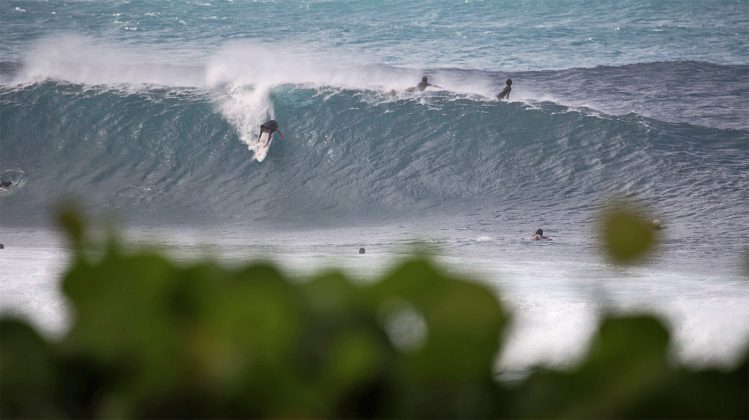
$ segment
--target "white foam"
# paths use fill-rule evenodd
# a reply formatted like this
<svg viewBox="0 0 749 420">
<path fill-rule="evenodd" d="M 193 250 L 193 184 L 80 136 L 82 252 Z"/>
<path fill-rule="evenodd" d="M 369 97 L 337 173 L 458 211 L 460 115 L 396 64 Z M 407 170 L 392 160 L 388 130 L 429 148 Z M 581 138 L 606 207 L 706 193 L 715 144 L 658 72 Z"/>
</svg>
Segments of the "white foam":
<svg viewBox="0 0 749 420">
<path fill-rule="evenodd" d="M 86 85 L 104 85 L 120 87 L 124 85 L 133 85 L 137 86 L 150 85 L 185 87 L 201 87 L 203 83 L 202 66 L 189 65 L 169 57 L 168 52 L 155 50 L 145 50 L 127 45 L 97 40 L 75 34 L 58 34 L 53 37 L 40 39 L 23 55 L 21 68 L 11 84 L 22 85 L 54 80 Z"/>
<path fill-rule="evenodd" d="M 165 50 L 155 46 L 135 46 L 125 43 L 97 39 L 73 33 L 61 33 L 37 40 L 22 58 L 22 68 L 11 83 L 21 85 L 54 80 L 86 85 L 103 85 L 147 87 L 151 85 L 171 87 L 188 87 L 212 89 L 227 85 L 261 85 L 270 87 L 287 84 L 348 89 L 388 91 L 393 89 L 401 91 L 414 86 L 425 72 L 419 69 L 407 69 L 390 67 L 373 63 L 364 55 L 358 57 L 303 44 L 271 44 L 245 40 L 228 42 L 216 49 L 194 50 Z M 486 77 L 467 78 L 459 72 L 439 71 L 429 75 L 429 81 L 448 91 L 494 98 L 496 81 Z"/>
<path fill-rule="evenodd" d="M 513 313 L 513 322 L 498 364 L 501 370 L 522 368 L 537 364 L 563 366 L 573 364 L 582 357 L 591 336 L 595 331 L 602 311 L 624 314 L 641 313 L 654 314 L 666 323 L 671 334 L 671 354 L 677 361 L 694 366 L 733 366 L 746 349 L 749 336 L 749 289 L 745 283 L 727 281 L 723 278 L 692 275 L 639 268 L 620 273 L 593 265 L 579 263 L 542 265 L 525 262 L 503 264 L 502 271 L 488 276 L 492 278 L 504 278 L 500 288 L 506 303 Z M 590 272 L 579 280 L 570 280 L 586 272 Z M 522 268 L 534 267 L 535 271 Z"/>
<path fill-rule="evenodd" d="M 325 87 L 380 90 L 403 89 L 413 85 L 420 75 L 420 71 L 362 64 L 353 58 L 345 60 L 330 52 L 318 51 L 303 45 L 272 45 L 246 41 L 228 42 L 215 53 L 195 52 L 191 55 L 160 50 L 156 48 L 104 41 L 76 34 L 66 33 L 38 40 L 22 57 L 22 66 L 10 85 L 26 85 L 52 80 L 91 86 L 102 86 L 129 91 L 156 87 L 193 88 L 204 89 L 216 99 L 217 108 L 236 129 L 242 141 L 250 147 L 254 143 L 260 124 L 275 115 L 269 95 L 273 88 L 288 84 L 307 86 L 314 88 Z"/>
<path fill-rule="evenodd" d="M 286 84 L 305 85 L 312 87 L 334 87 L 346 89 L 361 89 L 384 90 L 406 88 L 413 85 L 420 75 L 420 71 L 369 65 L 364 60 L 353 57 L 341 57 L 329 51 L 315 49 L 305 45 L 272 45 L 246 41 L 234 41 L 224 45 L 218 52 L 207 60 L 206 69 L 206 81 L 209 86 L 214 86 L 229 83 L 253 84 L 258 83 L 274 86 Z"/>
<path fill-rule="evenodd" d="M 462 272 L 477 270 L 475 278 L 484 280 L 501 292 L 502 301 L 512 313 L 512 321 L 497 365 L 500 370 L 517 370 L 540 364 L 571 366 L 584 355 L 603 309 L 620 313 L 657 313 L 668 325 L 672 335 L 672 351 L 676 360 L 694 365 L 719 365 L 732 366 L 745 349 L 749 334 L 749 287 L 744 281 L 639 269 L 613 271 L 604 265 L 579 261 L 555 261 L 544 250 L 547 260 L 517 258 L 528 252 L 527 248 L 502 260 L 492 242 L 483 245 L 490 248 L 490 257 L 443 257 L 444 265 Z M 366 229 L 358 228 L 327 231 L 256 233 L 233 229 L 203 230 L 151 228 L 133 230 L 129 235 L 140 244 L 156 241 L 169 245 L 171 253 L 179 259 L 190 260 L 213 254 L 228 263 L 234 264 L 272 252 L 274 258 L 297 276 L 305 276 L 334 264 L 363 278 L 380 275 L 403 256 L 396 248 L 397 236 L 379 226 Z M 67 306 L 60 295 L 57 281 L 66 266 L 67 254 L 54 236 L 50 233 L 5 229 L 0 232 L 6 245 L 0 264 L 3 281 L 0 285 L 0 309 L 21 313 L 35 320 L 45 331 L 60 332 L 68 325 Z M 354 252 L 360 245 L 351 243 L 351 237 L 365 237 L 378 244 L 370 255 L 377 257 L 362 259 Z M 470 255 L 479 251 L 472 244 Z"/>
<path fill-rule="evenodd" d="M 234 84 L 226 87 L 226 93 L 217 99 L 219 109 L 222 114 L 236 129 L 241 141 L 247 145 L 249 149 L 255 151 L 257 137 L 259 133 L 259 127 L 264 121 L 275 118 L 274 109 L 270 100 L 270 85 L 244 86 L 240 84 Z"/>
<path fill-rule="evenodd" d="M 538 364 L 560 366 L 566 366 L 574 363 L 581 358 L 594 331 L 596 318 L 590 303 L 561 299 L 557 296 L 553 298 L 547 298 L 541 293 L 518 298 L 511 298 L 507 301 L 512 311 L 513 317 L 509 332 L 505 337 L 505 344 L 498 362 L 499 369 L 523 369 Z"/>
<path fill-rule="evenodd" d="M 10 85 L 26 85 L 52 80 L 84 85 L 112 88 L 128 91 L 156 88 L 193 88 L 207 91 L 216 100 L 217 108 L 236 129 L 242 141 L 250 147 L 257 137 L 259 125 L 274 114 L 270 93 L 279 86 L 288 85 L 316 88 L 367 90 L 386 92 L 397 91 L 398 95 L 384 98 L 397 100 L 419 94 L 406 92 L 418 82 L 424 72 L 418 69 L 403 69 L 372 63 L 367 56 L 342 55 L 338 52 L 305 44 L 270 44 L 247 40 L 230 41 L 215 50 L 207 46 L 203 51 L 176 48 L 164 50 L 157 46 L 136 46 L 125 43 L 98 39 L 74 33 L 60 33 L 37 40 L 23 56 L 21 67 Z M 461 95 L 471 95 L 476 99 L 494 100 L 496 81 L 487 76 L 475 75 L 467 78 L 463 72 L 439 71 L 428 75 L 430 82 L 439 85 L 441 89 Z M 513 100 L 524 100 L 523 90 L 513 93 Z"/>
</svg>

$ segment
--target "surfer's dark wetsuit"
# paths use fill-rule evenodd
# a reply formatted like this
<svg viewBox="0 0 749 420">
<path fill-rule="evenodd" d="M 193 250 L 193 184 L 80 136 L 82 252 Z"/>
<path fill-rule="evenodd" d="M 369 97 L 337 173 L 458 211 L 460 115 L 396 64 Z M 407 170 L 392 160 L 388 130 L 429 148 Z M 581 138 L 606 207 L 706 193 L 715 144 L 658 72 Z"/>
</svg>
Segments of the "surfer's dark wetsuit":
<svg viewBox="0 0 749 420">
<path fill-rule="evenodd" d="M 423 76 L 421 82 L 417 84 L 417 89 L 420 91 L 424 91 L 427 87 L 432 86 L 438 88 L 440 88 L 440 86 L 429 83 L 428 80 L 427 76 Z"/>
<path fill-rule="evenodd" d="M 4 181 L 0 182 L 0 188 L 9 188 L 14 183 L 11 181 Z"/>
<path fill-rule="evenodd" d="M 511 90 L 512 81 L 511 79 L 507 79 L 505 88 L 497 95 L 498 100 L 509 99 Z"/>
<path fill-rule="evenodd" d="M 271 134 L 277 130 L 278 130 L 278 124 L 275 120 L 271 120 L 266 122 L 260 126 L 261 130 L 261 134 L 263 132 L 268 132 Z"/>
<path fill-rule="evenodd" d="M 258 139 L 258 143 L 261 137 L 264 132 L 269 132 L 268 143 L 275 132 L 278 131 L 282 137 L 284 136 L 279 128 L 278 123 L 274 120 L 270 120 L 260 125 L 260 133 Z"/>
</svg>

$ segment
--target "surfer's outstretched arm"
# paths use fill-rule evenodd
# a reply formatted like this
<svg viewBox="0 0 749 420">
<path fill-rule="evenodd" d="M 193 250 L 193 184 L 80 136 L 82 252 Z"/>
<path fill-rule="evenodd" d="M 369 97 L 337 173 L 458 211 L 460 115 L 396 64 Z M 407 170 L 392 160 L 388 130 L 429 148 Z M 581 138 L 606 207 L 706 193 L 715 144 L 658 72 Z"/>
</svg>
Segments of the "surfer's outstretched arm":
<svg viewBox="0 0 749 420">
<path fill-rule="evenodd" d="M 281 130 L 279 129 L 275 130 L 278 131 L 281 136 L 281 138 L 285 138 L 285 136 Z"/>
</svg>

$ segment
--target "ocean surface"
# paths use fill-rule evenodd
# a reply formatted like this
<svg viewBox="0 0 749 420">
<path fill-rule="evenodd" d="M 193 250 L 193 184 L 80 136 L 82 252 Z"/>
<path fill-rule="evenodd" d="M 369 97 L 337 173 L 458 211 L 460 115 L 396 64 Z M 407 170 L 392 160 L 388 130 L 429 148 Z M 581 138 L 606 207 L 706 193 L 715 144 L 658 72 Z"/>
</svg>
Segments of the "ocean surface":
<svg viewBox="0 0 749 420">
<path fill-rule="evenodd" d="M 673 327 L 675 357 L 697 364 L 730 364 L 749 341 L 749 94 L 749 1 L 690 1 L 328 1 L 16 1 L 0 0 L 0 180 L 13 183 L 0 196 L 0 310 L 24 314 L 51 334 L 61 334 L 69 319 L 57 283 L 70 254 L 50 223 L 50 210 L 61 197 L 76 197 L 89 213 L 118 218 L 131 245 L 159 244 L 178 259 L 215 258 L 231 264 L 268 257 L 299 277 L 336 265 L 367 281 L 418 249 L 429 249 L 448 270 L 469 275 L 494 287 L 516 315 L 508 348 L 498 358 L 498 370 L 522 370 L 538 362 L 570 364 L 579 356 L 602 310 L 656 311 Z M 641 266 L 614 267 L 599 251 L 598 217 L 614 199 L 633 203 L 664 224 L 660 246 Z M 286 138 L 276 137 L 264 162 L 254 161 L 252 147 L 262 122 L 276 118 Z M 526 240 L 538 226 L 555 240 L 541 243 Z M 495 97 L 510 77 L 513 81 L 510 100 L 499 102 Z M 438 87 L 410 93 L 424 74 Z"/>
</svg>

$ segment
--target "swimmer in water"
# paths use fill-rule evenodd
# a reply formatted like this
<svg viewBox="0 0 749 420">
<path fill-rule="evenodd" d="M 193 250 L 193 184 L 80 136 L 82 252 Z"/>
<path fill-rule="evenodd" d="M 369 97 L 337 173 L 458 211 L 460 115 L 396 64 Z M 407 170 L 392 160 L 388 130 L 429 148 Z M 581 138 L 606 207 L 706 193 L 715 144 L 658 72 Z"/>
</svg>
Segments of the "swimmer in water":
<svg viewBox="0 0 749 420">
<path fill-rule="evenodd" d="M 422 91 L 424 91 L 429 87 L 441 88 L 441 86 L 434 84 L 429 83 L 428 81 L 428 77 L 427 76 L 423 76 L 420 83 L 415 87 L 413 87 L 406 89 L 406 92 L 413 92 L 417 90 Z"/>
<path fill-rule="evenodd" d="M 512 79 L 507 79 L 505 88 L 497 95 L 497 99 L 499 100 L 510 99 L 510 95 L 512 83 Z"/>
<path fill-rule="evenodd" d="M 429 83 L 428 80 L 427 76 L 423 76 L 421 81 L 417 86 L 418 91 L 423 91 L 428 87 L 442 88 L 440 86 L 433 84 Z"/>
<path fill-rule="evenodd" d="M 535 230 L 537 231 L 528 239 L 533 240 L 552 240 L 551 238 L 543 235 L 543 230 L 539 228 L 539 229 Z"/>
</svg>

